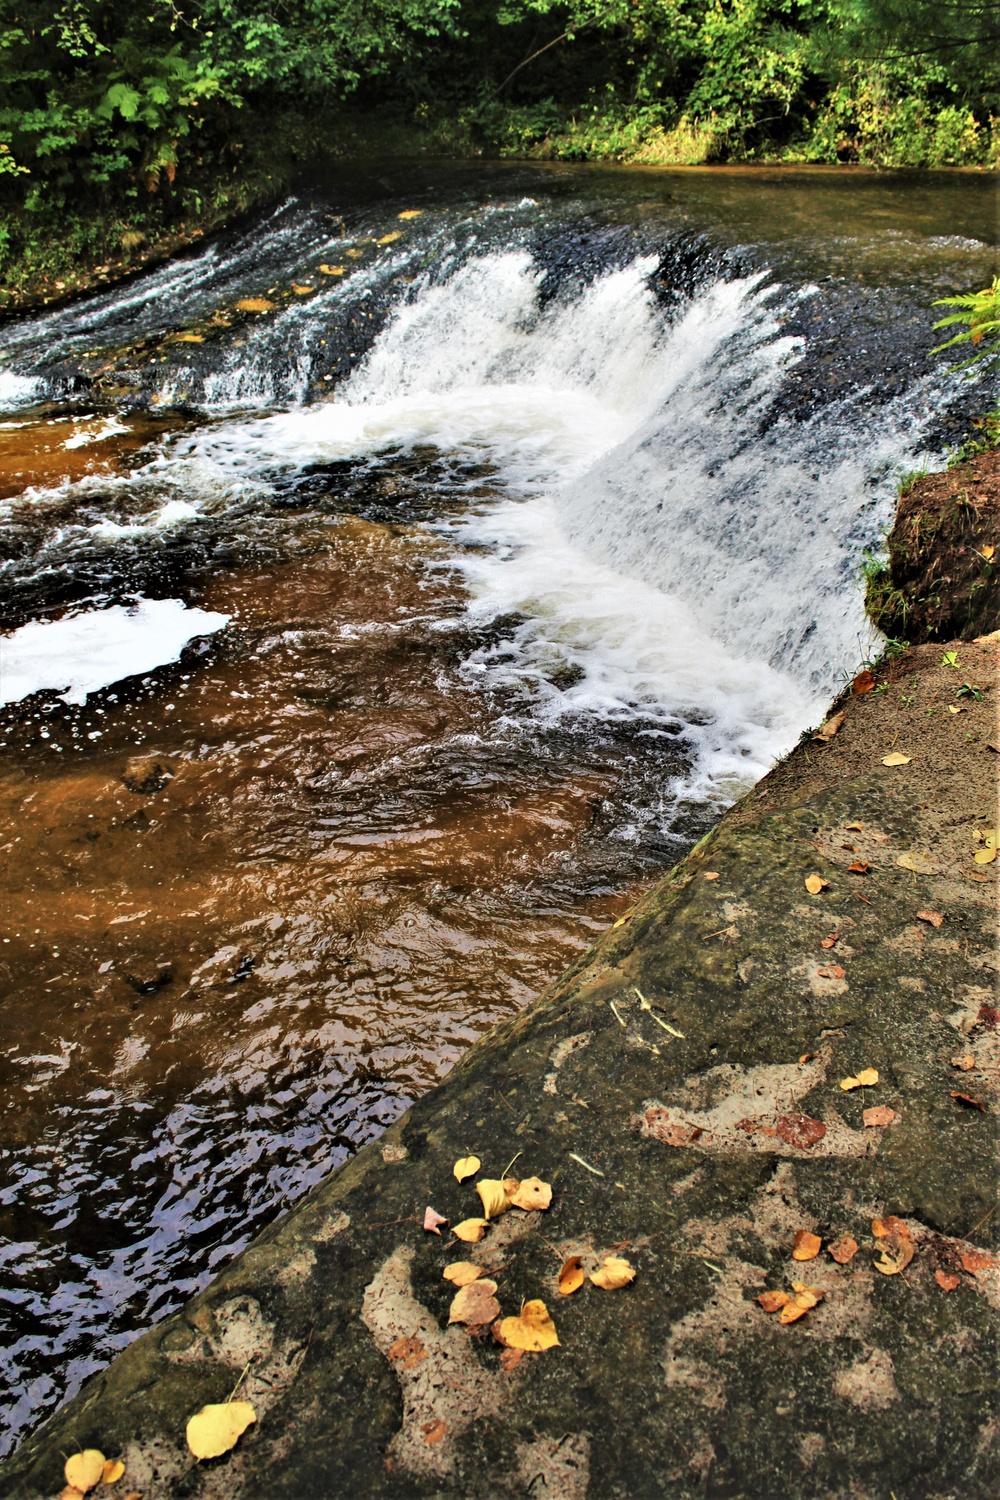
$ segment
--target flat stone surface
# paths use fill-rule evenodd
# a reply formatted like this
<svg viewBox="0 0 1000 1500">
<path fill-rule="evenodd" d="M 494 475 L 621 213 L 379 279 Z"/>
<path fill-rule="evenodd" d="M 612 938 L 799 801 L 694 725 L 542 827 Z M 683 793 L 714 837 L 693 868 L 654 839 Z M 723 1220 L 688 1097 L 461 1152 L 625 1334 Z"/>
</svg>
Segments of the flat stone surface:
<svg viewBox="0 0 1000 1500">
<path fill-rule="evenodd" d="M 971 1500 L 999 1493 L 997 1385 L 997 1124 L 996 863 L 975 863 L 978 829 L 996 827 L 995 640 L 959 645 L 962 672 L 941 665 L 942 645 L 914 649 L 879 674 L 878 690 L 844 701 L 845 721 L 829 742 L 806 740 L 539 1002 L 476 1046 L 440 1087 L 269 1230 L 181 1312 L 146 1333 L 27 1442 L 2 1471 L 3 1496 L 56 1496 L 68 1453 L 93 1446 L 127 1464 L 118 1492 L 160 1497 L 321 1496 L 739 1497 Z M 451 1260 L 474 1260 L 493 1277 L 504 1316 L 541 1297 L 555 1320 L 560 1346 L 510 1362 L 488 1331 L 475 1337 L 447 1320 L 454 1290 L 441 1272 Z M 472 1245 L 421 1229 L 428 1204 L 455 1224 L 481 1212 L 474 1179 L 457 1184 L 451 1167 L 469 1152 L 482 1158 L 482 1176 L 539 1176 L 554 1187 L 547 1212 L 507 1211 Z M 203 1403 L 225 1401 L 236 1387 L 258 1415 L 230 1455 L 198 1464 L 185 1446 L 185 1422 Z M 556 1277 L 566 1256 L 580 1254 L 586 1270 L 613 1250 L 637 1270 L 630 1286 L 559 1294 Z M 871 1221 L 890 1214 L 903 1220 L 915 1253 L 900 1275 L 879 1273 Z M 797 1282 L 822 1290 L 823 1301 L 786 1325 L 757 1298 Z M 805 1264 L 790 1255 L 798 1229 L 820 1236 L 824 1249 Z M 878 1085 L 844 1091 L 840 1079 L 875 1068 Z M 860 1249 L 841 1266 L 827 1247 L 847 1235 Z M 865 1109 L 889 1107 L 892 1124 L 865 1125 Z M 982 684 L 982 699 L 954 697 L 962 680 Z M 903 766 L 881 763 L 892 749 L 911 757 Z"/>
</svg>

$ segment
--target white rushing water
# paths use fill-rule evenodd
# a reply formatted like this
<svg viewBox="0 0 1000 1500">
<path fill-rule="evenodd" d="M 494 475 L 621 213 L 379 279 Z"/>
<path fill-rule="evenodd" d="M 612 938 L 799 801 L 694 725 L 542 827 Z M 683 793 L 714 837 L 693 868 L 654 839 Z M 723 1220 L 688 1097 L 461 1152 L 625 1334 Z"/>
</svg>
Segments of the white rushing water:
<svg viewBox="0 0 1000 1500">
<path fill-rule="evenodd" d="M 918 401 L 880 407 L 866 420 L 856 406 L 828 406 L 811 421 L 770 420 L 772 405 L 801 349 L 780 327 L 796 297 L 756 276 L 714 283 L 669 317 L 648 288 L 651 258 L 608 273 L 575 294 L 539 308 L 539 273 L 526 252 L 515 250 L 473 257 L 444 280 L 419 280 L 337 399 L 257 419 L 235 417 L 176 446 L 172 460 L 215 470 L 220 484 L 245 484 L 259 474 L 422 445 L 496 465 L 509 499 L 477 505 L 449 529 L 477 618 L 516 611 L 526 617 L 511 648 L 473 658 L 468 670 L 500 680 L 534 681 L 542 714 L 579 712 L 684 725 L 697 762 L 683 795 L 730 794 L 766 769 L 822 711 L 832 690 L 872 648 L 857 578 L 862 549 L 875 542 L 891 512 L 893 473 L 919 449 Z M 564 690 L 551 686 L 552 668 L 571 666 L 576 680 Z M 235 372 L 234 394 L 254 376 Z"/>
</svg>

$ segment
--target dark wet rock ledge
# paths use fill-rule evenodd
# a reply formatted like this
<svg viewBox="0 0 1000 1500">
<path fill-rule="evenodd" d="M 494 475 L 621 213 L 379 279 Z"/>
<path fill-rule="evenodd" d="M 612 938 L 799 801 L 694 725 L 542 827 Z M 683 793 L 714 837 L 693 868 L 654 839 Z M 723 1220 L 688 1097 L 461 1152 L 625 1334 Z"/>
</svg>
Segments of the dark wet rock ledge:
<svg viewBox="0 0 1000 1500">
<path fill-rule="evenodd" d="M 997 1036 L 995 870 L 982 830 L 996 828 L 996 637 L 955 644 L 950 665 L 941 644 L 914 647 L 859 684 L 832 739 L 806 739 L 595 948 L 531 1008 L 475 1046 L 445 1082 L 261 1237 L 187 1307 L 140 1338 L 19 1449 L 2 1473 L 3 1496 L 57 1496 L 67 1455 L 85 1446 L 125 1460 L 126 1475 L 109 1493 L 161 1497 L 594 1497 L 842 1497 L 854 1500 L 975 1500 L 1000 1493 L 997 1387 Z M 476 1338 L 447 1320 L 453 1292 L 441 1269 L 459 1259 L 489 1268 L 504 1316 L 541 1297 L 554 1318 L 560 1346 L 510 1362 L 488 1331 Z M 509 1210 L 472 1246 L 422 1230 L 427 1204 L 455 1223 L 480 1212 L 473 1181 L 458 1184 L 451 1168 L 467 1152 L 482 1158 L 482 1176 L 539 1176 L 554 1187 L 548 1212 Z M 237 1386 L 259 1418 L 227 1456 L 198 1464 L 185 1446 L 185 1420 L 204 1403 L 225 1401 Z M 614 1251 L 637 1269 L 631 1286 L 560 1295 L 555 1281 L 564 1258 Z M 914 1254 L 898 1275 L 877 1270 L 872 1221 L 895 1215 Z M 798 1282 L 820 1289 L 824 1300 L 787 1325 L 757 1299 Z M 792 1260 L 794 1236 L 804 1228 L 824 1242 L 816 1259 Z M 839 1081 L 870 1067 L 880 1083 L 845 1091 Z M 860 1248 L 841 1265 L 827 1247 L 849 1235 Z M 866 1126 L 863 1112 L 884 1105 L 893 1123 Z"/>
</svg>

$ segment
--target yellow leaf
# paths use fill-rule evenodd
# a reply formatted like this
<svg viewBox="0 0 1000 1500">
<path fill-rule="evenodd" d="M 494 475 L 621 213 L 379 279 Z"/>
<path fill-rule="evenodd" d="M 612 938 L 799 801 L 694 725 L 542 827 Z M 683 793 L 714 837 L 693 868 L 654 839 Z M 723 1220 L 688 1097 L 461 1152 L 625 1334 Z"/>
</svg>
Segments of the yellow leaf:
<svg viewBox="0 0 1000 1500">
<path fill-rule="evenodd" d="M 265 298 L 246 298 L 238 301 L 235 305 L 238 310 L 248 312 L 261 313 L 273 310 L 275 303 Z"/>
<path fill-rule="evenodd" d="M 483 1268 L 466 1261 L 459 1261 L 448 1264 L 443 1271 L 443 1277 L 457 1286 L 462 1287 L 478 1279 L 482 1274 Z"/>
<path fill-rule="evenodd" d="M 585 1277 L 580 1256 L 571 1256 L 565 1262 L 560 1271 L 558 1279 L 558 1291 L 564 1295 L 570 1295 L 579 1289 L 584 1283 Z"/>
<path fill-rule="evenodd" d="M 361 249 L 354 248 L 346 250 L 346 255 L 351 258 L 361 258 L 364 252 Z"/>
<path fill-rule="evenodd" d="M 315 288 L 311 285 L 301 284 L 292 284 L 292 289 L 295 294 L 301 296 L 308 295 L 314 292 Z"/>
<path fill-rule="evenodd" d="M 990 561 L 994 557 L 995 551 L 994 545 L 990 544 L 984 544 L 980 551 L 980 556 L 985 560 Z"/>
<path fill-rule="evenodd" d="M 252 1405 L 245 1401 L 231 1401 L 226 1403 L 206 1405 L 187 1421 L 186 1435 L 189 1448 L 197 1459 L 209 1459 L 217 1457 L 231 1450 L 242 1434 L 256 1419 L 256 1414 Z"/>
<path fill-rule="evenodd" d="M 116 1483 L 125 1473 L 125 1466 L 124 1461 L 120 1460 L 106 1460 L 104 1466 L 102 1477 L 102 1482 L 107 1485 Z"/>
<path fill-rule="evenodd" d="M 801 1229 L 795 1232 L 792 1253 L 792 1258 L 797 1261 L 807 1261 L 815 1258 L 819 1253 L 822 1246 L 822 1238 L 807 1230 Z"/>
<path fill-rule="evenodd" d="M 973 855 L 974 861 L 978 864 L 985 864 L 993 862 L 997 856 L 997 850 L 996 846 L 992 844 L 981 850 L 977 850 Z"/>
<path fill-rule="evenodd" d="M 482 1218 L 470 1218 L 454 1226 L 452 1230 L 453 1234 L 462 1241 L 470 1243 L 476 1243 L 480 1241 L 489 1220 Z"/>
<path fill-rule="evenodd" d="M 609 1256 L 602 1262 L 597 1271 L 592 1274 L 590 1278 L 593 1284 L 603 1289 L 617 1289 L 626 1285 L 634 1279 L 636 1272 L 627 1260 L 617 1257 Z"/>
<path fill-rule="evenodd" d="M 825 1294 L 821 1289 L 811 1288 L 799 1283 L 793 1283 L 793 1290 L 794 1294 L 791 1300 L 781 1308 L 779 1315 L 779 1321 L 785 1325 L 797 1320 L 822 1300 Z"/>
<path fill-rule="evenodd" d="M 318 267 L 321 273 L 328 276 L 341 276 L 345 274 L 346 268 L 342 266 L 334 266 L 327 264 L 322 264 Z"/>
<path fill-rule="evenodd" d="M 481 1199 L 483 1206 L 483 1211 L 487 1220 L 503 1214 L 509 1207 L 508 1198 L 503 1181 L 488 1179 L 482 1179 L 476 1184 L 476 1189 Z"/>
<path fill-rule="evenodd" d="M 824 888 L 829 886 L 830 882 L 821 877 L 816 873 L 811 873 L 805 880 L 805 887 L 810 894 L 819 894 Z"/>
<path fill-rule="evenodd" d="M 544 1303 L 536 1299 L 525 1303 L 519 1316 L 502 1319 L 494 1328 L 495 1337 L 509 1348 L 524 1350 L 528 1352 L 538 1352 L 559 1345 L 555 1326 Z"/>
<path fill-rule="evenodd" d="M 461 1287 L 453 1298 L 449 1313 L 449 1324 L 459 1323 L 469 1327 L 476 1327 L 492 1323 L 500 1315 L 500 1306 L 495 1297 L 497 1282 L 484 1278 Z"/>
<path fill-rule="evenodd" d="M 385 245 L 393 243 L 403 237 L 403 231 L 393 231 L 383 236 L 376 241 L 380 245 Z"/>
<path fill-rule="evenodd" d="M 911 757 L 905 755 L 900 752 L 891 752 L 882 758 L 882 764 L 888 767 L 893 767 L 905 765 L 911 763 Z"/>
<path fill-rule="evenodd" d="M 535 1210 L 544 1210 L 550 1207 L 552 1196 L 551 1186 L 536 1177 L 521 1180 L 516 1192 L 508 1198 L 510 1205 L 526 1211 Z"/>
<path fill-rule="evenodd" d="M 899 856 L 895 861 L 896 866 L 919 874 L 935 873 L 937 867 L 920 853 L 911 851 Z"/>
<path fill-rule="evenodd" d="M 461 1182 L 474 1175 L 480 1170 L 481 1162 L 479 1158 L 473 1155 L 459 1159 L 453 1167 L 453 1173 L 457 1181 Z"/>
<path fill-rule="evenodd" d="M 106 1460 L 103 1453 L 95 1449 L 87 1449 L 73 1455 L 65 1462 L 64 1473 L 68 1485 L 83 1493 L 91 1489 L 101 1481 Z"/>
<path fill-rule="evenodd" d="M 175 342 L 192 343 L 200 343 L 204 342 L 204 337 L 193 333 L 184 333 L 176 336 Z"/>
<path fill-rule="evenodd" d="M 858 1075 L 843 1078 L 840 1082 L 841 1090 L 849 1091 L 859 1087 L 870 1087 L 879 1083 L 879 1075 L 876 1069 L 869 1068 L 859 1071 Z"/>
<path fill-rule="evenodd" d="M 412 209 L 410 210 L 402 211 L 397 215 L 398 219 L 405 221 L 414 219 L 422 214 L 423 211 L 418 209 Z"/>
</svg>

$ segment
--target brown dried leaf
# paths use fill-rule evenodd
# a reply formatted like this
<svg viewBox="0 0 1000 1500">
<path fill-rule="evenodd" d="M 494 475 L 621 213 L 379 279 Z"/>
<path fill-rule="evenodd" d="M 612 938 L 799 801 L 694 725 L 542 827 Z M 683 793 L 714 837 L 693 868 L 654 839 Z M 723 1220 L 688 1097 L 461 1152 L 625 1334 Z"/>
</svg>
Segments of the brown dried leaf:
<svg viewBox="0 0 1000 1500">
<path fill-rule="evenodd" d="M 797 1114 L 780 1117 L 776 1123 L 777 1136 L 786 1143 L 801 1150 L 808 1150 L 824 1137 L 827 1131 L 826 1125 L 822 1122 L 803 1115 Z"/>
<path fill-rule="evenodd" d="M 419 1338 L 415 1336 L 401 1337 L 395 1340 L 386 1352 L 391 1361 L 400 1364 L 402 1369 L 409 1369 L 428 1357 L 427 1351 Z"/>
<path fill-rule="evenodd" d="M 429 1445 L 433 1445 L 443 1440 L 447 1432 L 447 1424 L 440 1418 L 424 1425 L 422 1429 L 425 1441 Z"/>
<path fill-rule="evenodd" d="M 786 1306 L 791 1300 L 791 1294 L 784 1291 L 766 1291 L 758 1296 L 757 1300 L 767 1313 L 773 1313 Z"/>
<path fill-rule="evenodd" d="M 496 1282 L 484 1278 L 472 1282 L 460 1288 L 453 1299 L 449 1311 L 449 1324 L 458 1323 L 473 1329 L 491 1324 L 500 1314 L 500 1306 L 495 1296 L 497 1289 Z"/>
<path fill-rule="evenodd" d="M 481 1162 L 478 1157 L 471 1155 L 457 1160 L 453 1168 L 453 1174 L 459 1183 L 474 1175 L 480 1170 Z"/>
<path fill-rule="evenodd" d="M 845 971 L 841 965 L 831 965 L 817 969 L 817 977 L 839 979 L 845 977 Z"/>
<path fill-rule="evenodd" d="M 514 1370 L 524 1356 L 525 1350 L 518 1348 L 505 1348 L 501 1350 L 500 1361 L 501 1366 L 505 1371 L 510 1372 Z"/>
<path fill-rule="evenodd" d="M 962 1071 L 968 1071 L 973 1070 L 976 1066 L 976 1062 L 975 1057 L 971 1054 L 967 1054 L 961 1057 L 955 1057 L 951 1059 L 952 1066 Z"/>
<path fill-rule="evenodd" d="M 896 767 L 905 765 L 911 763 L 912 758 L 900 752 L 893 751 L 882 758 L 882 764 L 888 767 Z"/>
<path fill-rule="evenodd" d="M 940 928 L 943 924 L 944 918 L 942 914 L 936 911 L 930 910 L 921 910 L 916 913 L 917 920 L 923 921 L 931 925 L 936 928 Z"/>
<path fill-rule="evenodd" d="M 792 1253 L 793 1259 L 797 1261 L 808 1261 L 814 1259 L 819 1253 L 822 1247 L 822 1241 L 820 1237 L 805 1229 L 801 1229 L 795 1232 Z"/>
<path fill-rule="evenodd" d="M 825 888 L 829 886 L 830 882 L 814 872 L 808 875 L 805 879 L 805 887 L 810 894 L 818 894 Z"/>
<path fill-rule="evenodd" d="M 482 1218 L 469 1218 L 452 1227 L 452 1234 L 464 1242 L 477 1243 L 482 1239 L 484 1231 L 489 1221 Z"/>
<path fill-rule="evenodd" d="M 915 1248 L 908 1228 L 904 1221 L 895 1216 L 886 1216 L 883 1220 L 874 1220 L 872 1224 L 873 1235 L 882 1242 L 877 1248 L 877 1254 L 874 1262 L 875 1268 L 885 1275 L 897 1275 L 908 1266 L 913 1257 Z"/>
<path fill-rule="evenodd" d="M 996 1257 L 988 1252 L 975 1250 L 961 1252 L 960 1257 L 963 1268 L 972 1275 L 977 1271 L 991 1269 L 997 1264 Z"/>
<path fill-rule="evenodd" d="M 525 1303 L 519 1315 L 502 1319 L 493 1328 L 494 1336 L 507 1347 L 532 1352 L 538 1352 L 559 1345 L 556 1329 L 545 1305 L 541 1300 L 534 1299 Z"/>
<path fill-rule="evenodd" d="M 627 1260 L 619 1257 L 609 1256 L 603 1260 L 598 1269 L 591 1274 L 590 1280 L 594 1285 L 607 1290 L 618 1289 L 628 1284 L 635 1278 L 636 1272 Z"/>
<path fill-rule="evenodd" d="M 982 1112 L 986 1112 L 986 1106 L 982 1101 L 975 1098 L 964 1093 L 952 1091 L 950 1096 L 957 1101 L 965 1106 L 974 1108 Z"/>
<path fill-rule="evenodd" d="M 863 1110 L 863 1122 L 865 1127 L 881 1127 L 888 1126 L 896 1120 L 898 1114 L 891 1108 L 885 1105 L 868 1108 Z"/>
<path fill-rule="evenodd" d="M 476 1189 L 482 1201 L 484 1214 L 487 1220 L 500 1216 L 507 1211 L 509 1204 L 504 1182 L 492 1179 L 481 1179 L 476 1185 Z"/>
<path fill-rule="evenodd" d="M 934 1278 L 938 1285 L 946 1292 L 954 1291 L 960 1284 L 960 1276 L 949 1273 L 939 1269 L 934 1272 Z"/>
<path fill-rule="evenodd" d="M 714 871 L 707 871 L 703 873 L 703 878 L 708 881 L 713 881 L 720 878 L 720 872 Z"/>
<path fill-rule="evenodd" d="M 197 1459 L 209 1459 L 217 1457 L 231 1450 L 245 1430 L 256 1421 L 256 1414 L 252 1405 L 246 1401 L 235 1400 L 223 1403 L 205 1405 L 188 1420 L 186 1427 L 187 1444 Z"/>
<path fill-rule="evenodd" d="M 852 682 L 852 691 L 853 695 L 862 695 L 872 691 L 876 683 L 874 674 L 870 670 L 866 669 L 856 675 Z"/>
<path fill-rule="evenodd" d="M 826 938 L 822 939 L 820 943 L 821 948 L 826 949 L 833 948 L 841 935 L 835 932 L 829 934 Z"/>
<path fill-rule="evenodd" d="M 816 741 L 827 742 L 835 736 L 844 722 L 846 711 L 841 710 L 825 722 L 813 737 Z"/>
<path fill-rule="evenodd" d="M 508 1200 L 510 1205 L 526 1211 L 549 1209 L 552 1198 L 552 1189 L 550 1185 L 535 1177 L 522 1180 Z"/>
<path fill-rule="evenodd" d="M 582 1260 L 580 1256 L 571 1256 L 564 1263 L 559 1273 L 558 1282 L 558 1291 L 564 1295 L 570 1295 L 579 1289 L 585 1283 L 585 1274 L 582 1268 Z"/>
<path fill-rule="evenodd" d="M 467 1285 L 481 1277 L 484 1269 L 467 1261 L 459 1261 L 448 1264 L 443 1271 L 443 1278 L 460 1287 Z"/>
<path fill-rule="evenodd" d="M 870 1068 L 859 1071 L 857 1075 L 844 1078 L 840 1081 L 840 1088 L 846 1092 L 860 1087 L 870 1087 L 879 1084 L 879 1075 L 877 1070 Z"/>
<path fill-rule="evenodd" d="M 87 1449 L 71 1456 L 64 1464 L 64 1475 L 68 1485 L 83 1494 L 90 1490 L 101 1481 L 106 1460 L 103 1453 L 95 1449 Z"/>
<path fill-rule="evenodd" d="M 870 868 L 870 864 L 864 861 L 858 860 L 848 866 L 848 871 L 852 873 L 864 874 L 869 872 Z"/>
<path fill-rule="evenodd" d="M 425 1210 L 423 1221 L 423 1227 L 425 1231 L 432 1232 L 440 1236 L 440 1226 L 448 1223 L 447 1218 L 437 1213 L 432 1207 L 428 1206 Z"/>
<path fill-rule="evenodd" d="M 119 1459 L 117 1460 L 106 1460 L 104 1466 L 102 1477 L 102 1483 L 106 1485 L 110 1485 L 115 1483 L 122 1478 L 125 1472 L 125 1465 L 123 1461 Z"/>
<path fill-rule="evenodd" d="M 851 1235 L 844 1235 L 828 1247 L 829 1253 L 836 1263 L 843 1265 L 848 1264 L 856 1254 L 859 1247 L 857 1242 Z"/>
<path fill-rule="evenodd" d="M 825 1294 L 821 1289 L 808 1287 L 798 1283 L 793 1283 L 794 1296 L 780 1311 L 779 1320 L 783 1325 L 796 1321 L 822 1300 Z"/>
</svg>

